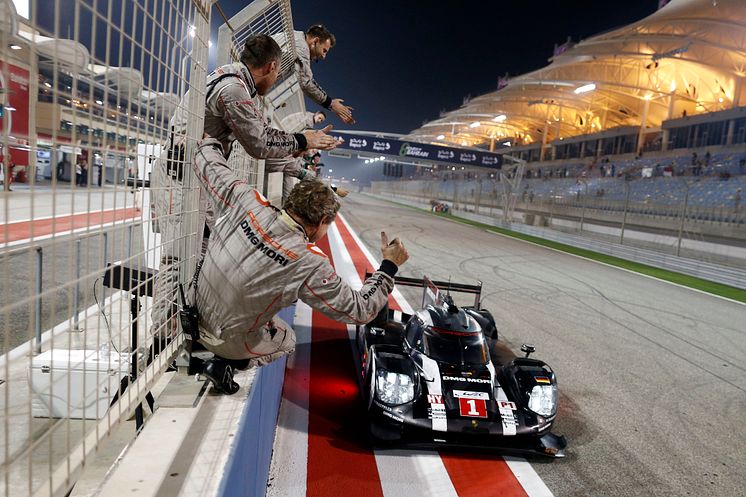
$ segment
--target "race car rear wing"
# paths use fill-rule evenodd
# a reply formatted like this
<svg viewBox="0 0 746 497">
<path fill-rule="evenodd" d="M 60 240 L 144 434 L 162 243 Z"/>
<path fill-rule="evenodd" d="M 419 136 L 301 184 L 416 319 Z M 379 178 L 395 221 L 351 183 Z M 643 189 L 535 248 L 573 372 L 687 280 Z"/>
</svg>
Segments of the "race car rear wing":
<svg viewBox="0 0 746 497">
<path fill-rule="evenodd" d="M 421 279 L 396 276 L 394 279 L 396 285 L 405 286 L 420 287 L 424 288 L 422 306 L 423 308 L 429 303 L 437 302 L 441 291 L 447 293 L 454 292 L 471 294 L 475 295 L 474 306 L 477 310 L 481 308 L 481 302 L 482 282 L 480 281 L 475 285 L 462 284 L 449 281 L 444 281 L 430 280 L 426 275 Z M 366 271 L 365 278 L 369 277 L 373 274 Z"/>
</svg>

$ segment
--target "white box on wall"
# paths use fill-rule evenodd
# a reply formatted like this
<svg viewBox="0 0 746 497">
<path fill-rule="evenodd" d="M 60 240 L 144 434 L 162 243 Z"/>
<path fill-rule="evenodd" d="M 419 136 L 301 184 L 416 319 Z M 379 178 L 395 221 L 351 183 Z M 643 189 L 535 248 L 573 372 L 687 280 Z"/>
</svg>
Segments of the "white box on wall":
<svg viewBox="0 0 746 497">
<path fill-rule="evenodd" d="M 32 416 L 37 417 L 88 419 L 102 418 L 107 411 L 111 400 L 119 389 L 121 379 L 129 373 L 129 354 L 108 353 L 95 350 L 82 350 L 52 349 L 33 358 L 29 371 L 29 382 L 32 394 Z"/>
</svg>

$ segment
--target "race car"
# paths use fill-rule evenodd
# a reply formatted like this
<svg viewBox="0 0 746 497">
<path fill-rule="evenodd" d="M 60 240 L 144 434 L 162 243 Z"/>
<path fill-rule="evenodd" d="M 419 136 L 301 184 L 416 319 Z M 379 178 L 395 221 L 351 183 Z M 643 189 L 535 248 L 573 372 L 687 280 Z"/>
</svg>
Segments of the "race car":
<svg viewBox="0 0 746 497">
<path fill-rule="evenodd" d="M 398 286 L 422 286 L 424 290 L 422 308 L 411 315 L 384 309 L 371 323 L 357 327 L 356 347 L 359 354 L 361 395 L 367 409 L 370 437 L 375 445 L 393 446 L 404 445 L 446 447 L 467 447 L 495 449 L 559 458 L 565 455 L 566 439 L 552 433 L 551 429 L 557 415 L 558 390 L 555 372 L 544 362 L 528 357 L 536 348 L 524 343 L 521 348 L 526 357 L 516 357 L 498 338 L 494 319 L 488 310 L 480 308 L 482 286 L 435 282 L 427 278 L 419 279 L 396 277 L 395 281 Z M 458 307 L 450 293 L 463 292 L 475 295 L 474 305 Z"/>
</svg>

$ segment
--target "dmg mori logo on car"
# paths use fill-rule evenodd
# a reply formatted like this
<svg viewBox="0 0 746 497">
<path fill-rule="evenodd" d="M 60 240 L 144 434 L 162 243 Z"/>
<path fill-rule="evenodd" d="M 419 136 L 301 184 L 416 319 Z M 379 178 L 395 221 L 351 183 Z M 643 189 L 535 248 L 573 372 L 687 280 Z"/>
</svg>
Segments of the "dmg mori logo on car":
<svg viewBox="0 0 746 497">
<path fill-rule="evenodd" d="M 485 383 L 489 384 L 491 380 L 480 378 L 472 378 L 449 376 L 443 376 L 442 379 L 446 381 L 455 381 L 475 383 Z"/>
</svg>

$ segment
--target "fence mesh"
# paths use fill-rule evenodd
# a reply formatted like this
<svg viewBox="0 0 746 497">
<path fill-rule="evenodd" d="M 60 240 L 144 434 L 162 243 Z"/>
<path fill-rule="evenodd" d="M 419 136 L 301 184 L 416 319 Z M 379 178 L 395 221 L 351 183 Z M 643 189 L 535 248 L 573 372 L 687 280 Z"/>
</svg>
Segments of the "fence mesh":
<svg viewBox="0 0 746 497">
<path fill-rule="evenodd" d="M 0 495 L 65 495 L 85 462 L 142 401 L 172 360 L 180 340 L 158 341 L 160 330 L 151 326 L 153 274 L 147 269 L 158 269 L 163 253 L 172 249 L 180 261 L 180 278 L 189 279 L 198 248 L 198 190 L 187 161 L 202 133 L 209 38 L 210 4 L 209 0 L 92 0 L 22 1 L 0 0 L 0 149 L 3 189 L 0 199 L 1 276 L 0 319 L 3 330 L 0 341 Z M 182 160 L 183 182 L 173 182 L 151 189 L 141 187 L 164 156 L 170 137 L 169 121 L 185 92 L 191 95 L 184 103 L 190 123 L 185 139 L 186 154 Z M 180 221 L 176 230 L 158 233 L 151 206 L 157 196 L 181 201 L 164 218 Z M 129 267 L 140 278 L 122 277 L 109 265 Z"/>
</svg>

